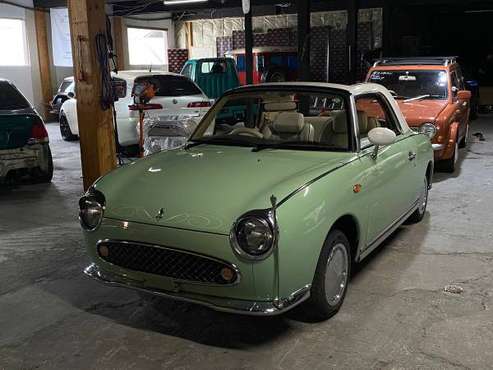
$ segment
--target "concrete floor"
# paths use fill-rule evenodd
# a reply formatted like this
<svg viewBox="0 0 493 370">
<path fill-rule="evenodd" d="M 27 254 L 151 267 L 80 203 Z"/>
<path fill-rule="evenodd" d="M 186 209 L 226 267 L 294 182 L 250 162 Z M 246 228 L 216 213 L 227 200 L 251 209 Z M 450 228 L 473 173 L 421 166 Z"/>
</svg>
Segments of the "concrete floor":
<svg viewBox="0 0 493 370">
<path fill-rule="evenodd" d="M 472 124 L 472 132 L 483 131 L 487 141 L 470 143 L 468 150 L 461 150 L 461 168 L 454 175 L 436 174 L 428 213 L 421 224 L 401 228 L 361 268 L 353 278 L 345 303 L 338 315 L 323 323 L 308 323 L 298 311 L 283 317 L 264 319 L 221 314 L 201 307 L 159 300 L 144 303 L 135 292 L 119 288 L 108 288 L 84 277 L 80 271 L 89 262 L 83 249 L 77 218 L 77 199 L 82 194 L 78 143 L 61 142 L 57 126 L 49 125 L 56 170 L 52 185 L 30 185 L 0 189 L 0 369 L 150 369 L 173 368 L 209 369 L 238 368 L 346 368 L 350 369 L 451 368 L 493 368 L 493 358 L 493 215 L 493 116 L 484 116 Z M 444 286 L 455 284 L 463 288 L 463 294 L 444 293 Z"/>
</svg>

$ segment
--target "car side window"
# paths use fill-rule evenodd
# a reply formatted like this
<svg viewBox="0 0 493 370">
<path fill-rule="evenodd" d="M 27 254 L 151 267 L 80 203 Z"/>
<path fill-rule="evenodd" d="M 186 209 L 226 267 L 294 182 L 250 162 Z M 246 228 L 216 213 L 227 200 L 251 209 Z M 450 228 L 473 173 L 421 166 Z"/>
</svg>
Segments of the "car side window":
<svg viewBox="0 0 493 370">
<path fill-rule="evenodd" d="M 453 88 L 454 86 L 457 90 L 461 90 L 461 88 L 459 80 L 457 76 L 456 72 L 452 72 L 451 76 L 452 86 Z"/>
<path fill-rule="evenodd" d="M 376 94 L 369 94 L 367 95 L 363 95 L 356 98 L 357 119 L 359 128 L 359 136 L 361 147 L 364 147 L 370 145 L 368 138 L 368 132 L 374 128 L 379 127 L 384 127 L 394 131 L 398 136 L 401 132 L 399 127 L 396 122 L 396 118 L 390 113 L 390 109 L 385 102 L 382 97 Z"/>
<path fill-rule="evenodd" d="M 183 75 L 191 79 L 192 79 L 192 64 L 187 64 L 184 68 L 182 72 L 182 76 Z"/>
</svg>

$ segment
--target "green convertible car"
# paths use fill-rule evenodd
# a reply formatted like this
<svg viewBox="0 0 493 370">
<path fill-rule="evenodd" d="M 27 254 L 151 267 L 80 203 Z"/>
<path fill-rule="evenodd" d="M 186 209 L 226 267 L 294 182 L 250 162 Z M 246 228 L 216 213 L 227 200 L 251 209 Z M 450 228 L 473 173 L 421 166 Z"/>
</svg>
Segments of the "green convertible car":
<svg viewBox="0 0 493 370">
<path fill-rule="evenodd" d="M 345 297 L 352 265 L 362 260 L 402 223 L 420 221 L 425 213 L 433 170 L 433 153 L 429 136 L 410 130 L 390 93 L 384 87 L 375 84 L 343 85 L 299 82 L 241 87 L 226 93 L 205 116 L 185 146 L 156 154 L 114 171 L 98 180 L 80 200 L 80 219 L 92 264 L 85 269 L 86 274 L 108 284 L 127 287 L 179 300 L 198 303 L 222 311 L 256 315 L 273 315 L 285 312 L 303 302 L 306 309 L 315 318 L 326 319 L 338 311 Z M 216 122 L 216 117 L 229 108 L 244 109 L 244 121 Z"/>
</svg>

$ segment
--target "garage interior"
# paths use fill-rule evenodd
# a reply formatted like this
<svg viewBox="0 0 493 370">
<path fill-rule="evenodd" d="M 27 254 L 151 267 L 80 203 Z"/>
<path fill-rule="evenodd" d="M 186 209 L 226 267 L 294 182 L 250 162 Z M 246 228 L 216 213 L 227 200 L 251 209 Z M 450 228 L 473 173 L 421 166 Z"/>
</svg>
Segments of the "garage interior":
<svg viewBox="0 0 493 370">
<path fill-rule="evenodd" d="M 352 272 L 346 299 L 340 311 L 327 321 L 313 322 L 298 307 L 281 316 L 257 317 L 218 312 L 203 306 L 156 297 L 144 300 L 136 291 L 106 286 L 88 278 L 81 272 L 90 263 L 78 220 L 79 199 L 95 180 L 118 167 L 112 109 L 103 109 L 100 99 L 106 86 L 101 82 L 102 70 L 113 68 L 111 59 L 102 64 L 95 36 L 103 34 L 112 38 L 117 70 L 161 70 L 179 73 L 187 59 L 223 57 L 234 49 L 244 49 L 246 83 L 254 82 L 254 49 L 260 47 L 291 47 L 298 53 L 298 80 L 350 84 L 362 82 L 374 60 L 384 57 L 457 55 L 466 79 L 479 80 L 480 87 L 493 81 L 493 70 L 482 72 L 493 64 L 492 2 L 471 0 L 355 0 L 307 1 L 251 0 L 250 11 L 244 14 L 240 0 L 214 0 L 177 4 L 147 0 L 0 0 L 0 21 L 14 19 L 22 22 L 24 62 L 14 65 L 0 61 L 0 79 L 11 80 L 43 117 L 48 132 L 54 166 L 52 183 L 32 184 L 26 179 L 0 184 L 0 369 L 154 369 L 171 368 L 224 369 L 236 368 L 433 369 L 485 369 L 493 367 L 493 319 L 493 235 L 489 207 L 493 202 L 492 184 L 493 126 L 489 90 L 480 90 L 480 113 L 470 123 L 470 137 L 466 147 L 461 149 L 454 173 L 435 171 L 426 214 L 421 224 L 401 226 Z M 49 104 L 64 78 L 75 77 L 79 140 L 63 141 L 57 116 L 50 113 Z M 134 64 L 128 29 L 164 30 L 166 54 L 161 65 Z M 63 57 L 68 51 L 55 50 L 53 10 L 65 10 L 69 28 L 72 66 L 56 64 L 53 56 Z M 125 158 L 125 163 L 139 159 Z"/>
</svg>

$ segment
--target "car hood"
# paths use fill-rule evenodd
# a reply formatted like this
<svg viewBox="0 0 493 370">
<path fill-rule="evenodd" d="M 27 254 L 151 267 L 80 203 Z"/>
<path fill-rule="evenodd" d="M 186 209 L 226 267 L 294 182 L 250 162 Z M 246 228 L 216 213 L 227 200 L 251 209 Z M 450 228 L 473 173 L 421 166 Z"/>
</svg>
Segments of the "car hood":
<svg viewBox="0 0 493 370">
<path fill-rule="evenodd" d="M 101 179 L 95 184 L 95 188 L 103 193 L 106 199 L 105 217 L 126 221 L 223 234 L 227 235 L 234 221 L 242 214 L 253 209 L 265 209 L 270 207 L 270 195 L 275 195 L 279 201 L 307 182 L 324 173 L 340 166 L 354 157 L 354 153 L 342 153 L 311 151 L 279 150 L 265 150 L 253 153 L 251 148 L 226 146 L 202 145 L 188 150 L 178 149 L 155 154 L 114 171 Z M 160 219 L 156 217 L 162 207 L 164 215 Z"/>
<path fill-rule="evenodd" d="M 417 126 L 422 124 L 426 122 L 434 122 L 438 116 L 448 104 L 448 100 L 427 100 L 422 100 L 407 102 L 400 100 L 397 101 L 400 108 L 409 126 Z"/>
</svg>

